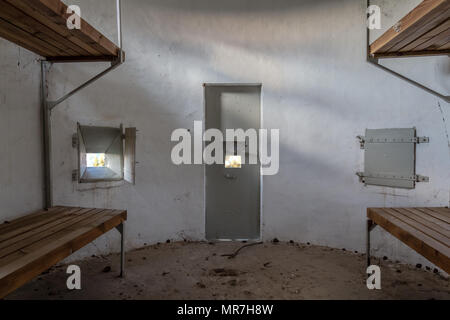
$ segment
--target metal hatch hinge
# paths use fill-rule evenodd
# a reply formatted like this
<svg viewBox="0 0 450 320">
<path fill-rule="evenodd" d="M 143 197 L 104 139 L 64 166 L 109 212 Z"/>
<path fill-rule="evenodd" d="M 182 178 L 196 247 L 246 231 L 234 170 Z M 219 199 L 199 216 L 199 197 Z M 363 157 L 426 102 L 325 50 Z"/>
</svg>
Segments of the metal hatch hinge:
<svg viewBox="0 0 450 320">
<path fill-rule="evenodd" d="M 377 174 L 365 175 L 364 172 L 357 172 L 356 175 L 360 177 L 360 182 L 365 183 L 365 179 L 368 178 L 374 178 L 389 179 L 402 180 L 418 182 L 429 182 L 429 177 L 420 175 L 408 176 L 389 175 L 381 174 Z"/>
<path fill-rule="evenodd" d="M 359 139 L 361 149 L 365 149 L 365 145 L 369 143 L 409 143 L 420 144 L 427 143 L 431 142 L 429 137 L 425 137 L 403 138 L 394 138 L 390 137 L 382 138 L 374 138 L 366 139 L 366 137 L 362 136 L 357 136 L 358 141 Z"/>
<path fill-rule="evenodd" d="M 78 181 L 78 170 L 73 170 L 72 173 L 72 181 L 74 182 Z"/>
</svg>

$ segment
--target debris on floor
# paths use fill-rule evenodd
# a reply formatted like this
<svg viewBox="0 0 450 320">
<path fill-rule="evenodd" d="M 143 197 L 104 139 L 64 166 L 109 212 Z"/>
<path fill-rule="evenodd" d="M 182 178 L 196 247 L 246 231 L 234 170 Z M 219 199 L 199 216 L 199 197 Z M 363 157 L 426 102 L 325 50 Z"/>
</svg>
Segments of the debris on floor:
<svg viewBox="0 0 450 320">
<path fill-rule="evenodd" d="M 59 266 L 40 276 L 7 297 L 7 299 L 134 299 L 178 300 L 215 299 L 235 300 L 246 299 L 274 299 L 287 300 L 310 299 L 445 299 L 450 300 L 450 281 L 433 268 L 424 265 L 420 269 L 415 266 L 402 265 L 388 260 L 378 259 L 382 274 L 382 290 L 368 290 L 366 285 L 365 264 L 365 256 L 349 250 L 345 251 L 324 247 L 279 241 L 257 245 L 239 252 L 239 258 L 228 259 L 227 253 L 234 252 L 243 247 L 242 243 L 220 242 L 211 245 L 206 242 L 173 242 L 151 246 L 126 253 L 126 278 L 118 278 L 120 262 L 119 255 L 91 258 L 72 263 L 81 267 L 81 290 L 69 291 L 66 286 L 66 266 Z"/>
</svg>

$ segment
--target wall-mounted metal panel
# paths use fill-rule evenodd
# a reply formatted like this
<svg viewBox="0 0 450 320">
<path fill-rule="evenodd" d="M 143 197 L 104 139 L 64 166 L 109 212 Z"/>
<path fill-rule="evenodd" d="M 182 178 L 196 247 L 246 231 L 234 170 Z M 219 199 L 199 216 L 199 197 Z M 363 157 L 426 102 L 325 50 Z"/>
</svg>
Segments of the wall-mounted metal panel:
<svg viewBox="0 0 450 320">
<path fill-rule="evenodd" d="M 361 141 L 361 146 L 365 151 L 364 173 L 358 173 L 363 183 L 370 185 L 384 186 L 398 188 L 414 189 L 416 182 L 429 180 L 427 178 L 416 175 L 416 171 L 415 167 L 416 161 L 416 144 L 429 142 L 428 138 L 419 138 L 417 137 L 415 128 L 402 128 L 398 129 L 367 129 L 365 137 L 358 137 Z"/>
</svg>

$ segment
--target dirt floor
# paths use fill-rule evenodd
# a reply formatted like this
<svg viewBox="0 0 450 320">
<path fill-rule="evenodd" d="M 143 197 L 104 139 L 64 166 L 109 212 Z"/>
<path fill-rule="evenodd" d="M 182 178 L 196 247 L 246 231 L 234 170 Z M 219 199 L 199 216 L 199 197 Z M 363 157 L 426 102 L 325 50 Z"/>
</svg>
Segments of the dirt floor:
<svg viewBox="0 0 450 320">
<path fill-rule="evenodd" d="M 69 291 L 66 286 L 66 266 L 57 266 L 7 297 L 7 299 L 176 299 L 184 300 L 197 299 L 395 299 L 450 299 L 450 280 L 431 270 L 394 263 L 386 258 L 374 261 L 381 266 L 382 278 L 382 290 L 368 291 L 365 282 L 365 259 L 363 254 L 324 247 L 314 246 L 292 243 L 267 243 L 244 248 L 233 260 L 221 255 L 235 252 L 243 243 L 196 243 L 182 242 L 161 244 L 127 253 L 126 279 L 118 278 L 119 255 L 100 257 L 96 256 L 73 264 L 80 266 L 82 274 L 82 290 Z"/>
</svg>

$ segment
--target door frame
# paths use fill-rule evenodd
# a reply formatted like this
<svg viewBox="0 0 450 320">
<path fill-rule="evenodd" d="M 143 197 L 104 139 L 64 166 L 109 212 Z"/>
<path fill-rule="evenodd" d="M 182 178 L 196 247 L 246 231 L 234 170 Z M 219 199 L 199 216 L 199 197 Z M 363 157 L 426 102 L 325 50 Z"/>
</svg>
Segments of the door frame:
<svg viewBox="0 0 450 320">
<path fill-rule="evenodd" d="M 203 83 L 203 119 L 202 138 L 206 129 L 206 116 L 207 106 L 206 91 L 208 87 L 241 87 L 245 86 L 252 87 L 260 87 L 260 128 L 259 129 L 263 128 L 263 92 L 263 83 Z M 254 242 L 263 241 L 263 229 L 264 225 L 263 221 L 264 217 L 263 210 L 264 209 L 263 202 L 263 189 L 264 187 L 263 182 L 262 167 L 260 163 L 259 188 L 260 197 L 259 200 L 259 215 L 260 221 L 259 238 L 255 239 L 216 239 L 215 241 L 223 242 L 242 241 L 249 241 Z M 206 240 L 207 215 L 206 208 L 206 164 L 203 164 L 203 203 L 204 229 L 204 239 Z M 206 146 L 206 142 L 202 140 L 202 146 L 204 151 Z M 259 153 L 259 147 L 258 150 Z"/>
</svg>

